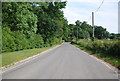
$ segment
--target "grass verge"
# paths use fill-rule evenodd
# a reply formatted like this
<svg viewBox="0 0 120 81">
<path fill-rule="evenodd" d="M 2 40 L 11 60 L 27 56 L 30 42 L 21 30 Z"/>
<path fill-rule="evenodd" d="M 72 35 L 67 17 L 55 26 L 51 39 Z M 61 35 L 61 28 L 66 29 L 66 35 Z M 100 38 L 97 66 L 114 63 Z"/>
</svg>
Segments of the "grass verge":
<svg viewBox="0 0 120 81">
<path fill-rule="evenodd" d="M 53 45 L 55 46 L 49 47 L 40 48 L 30 49 L 24 50 L 12 52 L 4 53 L 0 54 L 2 57 L 2 66 L 0 66 L 1 67 L 7 67 L 7 65 L 11 65 L 11 64 L 22 60 L 27 58 L 38 54 L 42 52 L 51 48 L 55 47 L 57 45 Z M 1 64 L 1 63 L 0 62 L 0 64 Z"/>
<path fill-rule="evenodd" d="M 112 56 L 108 54 L 104 53 L 99 53 L 92 51 L 94 50 L 89 50 L 85 48 L 86 47 L 79 45 L 81 44 L 77 44 L 75 41 L 74 43 L 71 43 L 74 45 L 82 50 L 83 50 L 89 54 L 93 55 L 98 58 L 105 61 L 106 62 L 112 65 L 113 66 L 114 66 L 120 70 L 120 59 L 115 57 L 116 56 Z"/>
</svg>

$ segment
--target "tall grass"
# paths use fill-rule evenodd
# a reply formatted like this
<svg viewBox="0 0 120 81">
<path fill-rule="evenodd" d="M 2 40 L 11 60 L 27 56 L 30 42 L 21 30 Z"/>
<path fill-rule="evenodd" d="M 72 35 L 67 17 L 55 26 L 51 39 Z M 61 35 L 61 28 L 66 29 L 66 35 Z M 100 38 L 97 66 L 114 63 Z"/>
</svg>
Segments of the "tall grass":
<svg viewBox="0 0 120 81">
<path fill-rule="evenodd" d="M 76 42 L 74 40 L 74 44 L 75 44 L 79 47 L 88 51 L 92 53 L 90 54 L 94 54 L 94 55 L 99 57 L 115 66 L 120 69 L 120 62 L 119 64 L 120 60 L 120 53 L 119 55 L 120 51 L 119 48 L 120 50 L 120 41 L 116 40 L 97 40 L 93 41 L 84 39 L 81 40 L 80 40 Z"/>
</svg>

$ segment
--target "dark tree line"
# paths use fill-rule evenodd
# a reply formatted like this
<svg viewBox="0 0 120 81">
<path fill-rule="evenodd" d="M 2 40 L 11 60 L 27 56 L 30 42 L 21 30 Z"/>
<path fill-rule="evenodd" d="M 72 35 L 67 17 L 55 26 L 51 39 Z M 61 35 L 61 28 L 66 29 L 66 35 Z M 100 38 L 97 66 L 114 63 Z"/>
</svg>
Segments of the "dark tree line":
<svg viewBox="0 0 120 81">
<path fill-rule="evenodd" d="M 109 37 L 111 39 L 115 39 L 120 40 L 120 34 L 118 33 L 119 34 L 111 33 Z"/>
<path fill-rule="evenodd" d="M 66 30 L 68 31 L 67 40 L 65 36 L 64 40 L 65 39 L 66 40 L 72 41 L 70 40 L 84 39 L 91 39 L 93 36 L 93 27 L 90 25 L 86 23 L 88 22 L 85 21 L 81 22 L 78 20 L 74 23 L 76 24 L 69 24 L 67 28 L 66 26 Z M 101 26 L 95 26 L 95 30 L 94 33 L 96 39 L 105 39 L 109 38 L 109 33 L 106 29 Z"/>
<path fill-rule="evenodd" d="M 63 41 L 61 40 L 69 41 L 77 39 L 90 39 L 92 36 L 92 26 L 88 24 L 84 21 L 85 22 L 80 22 L 78 19 L 75 23 L 77 24 L 69 24 L 68 26 L 68 22 L 67 20 L 64 16 L 64 14 L 62 10 L 66 6 L 66 2 L 54 2 L 54 4 L 51 2 L 10 2 L 3 2 L 2 5 L 2 38 L 3 42 L 2 49 L 3 52 L 14 51 L 26 49 L 39 48 L 50 46 L 61 43 Z M 109 33 L 106 30 L 106 29 L 100 26 L 96 26 L 95 29 L 95 37 L 99 39 L 103 39 L 108 38 Z"/>
</svg>

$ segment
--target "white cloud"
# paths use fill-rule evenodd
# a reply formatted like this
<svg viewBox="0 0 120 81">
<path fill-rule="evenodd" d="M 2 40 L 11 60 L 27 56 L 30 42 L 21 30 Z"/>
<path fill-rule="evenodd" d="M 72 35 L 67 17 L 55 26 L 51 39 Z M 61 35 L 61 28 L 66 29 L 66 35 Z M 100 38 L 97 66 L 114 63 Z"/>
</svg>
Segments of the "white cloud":
<svg viewBox="0 0 120 81">
<path fill-rule="evenodd" d="M 81 10 L 79 7 L 80 11 L 77 11 L 77 8 L 71 8 L 73 9 L 69 8 L 66 8 L 68 9 L 63 9 L 65 16 L 69 21 L 69 24 L 74 24 L 76 20 L 87 21 L 88 20 L 88 16 L 86 16 L 86 14 L 81 11 L 83 11 L 82 7 Z"/>
</svg>

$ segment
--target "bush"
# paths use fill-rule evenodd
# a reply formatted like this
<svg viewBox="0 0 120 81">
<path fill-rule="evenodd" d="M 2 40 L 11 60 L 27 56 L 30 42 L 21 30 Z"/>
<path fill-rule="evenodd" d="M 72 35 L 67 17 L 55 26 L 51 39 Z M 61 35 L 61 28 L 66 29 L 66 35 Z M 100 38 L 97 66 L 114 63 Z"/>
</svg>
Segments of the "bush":
<svg viewBox="0 0 120 81">
<path fill-rule="evenodd" d="M 97 40 L 93 41 L 89 40 L 82 39 L 84 40 L 81 40 L 77 42 L 73 41 L 72 44 L 75 44 L 82 49 L 84 49 L 90 52 L 96 56 L 102 59 L 107 62 L 108 62 L 119 69 L 120 69 L 120 62 L 119 64 L 120 58 L 120 53 L 119 55 L 120 51 L 119 48 L 120 50 L 120 41 L 116 40 Z"/>
<path fill-rule="evenodd" d="M 40 48 L 44 47 L 44 42 L 42 36 L 39 34 L 34 34 L 30 37 L 32 38 L 26 38 L 28 37 L 21 32 L 17 31 L 11 31 L 10 28 L 6 27 L 3 27 L 3 31 L 2 38 L 3 38 L 2 45 L 2 52 L 9 52 L 21 50 L 25 49 Z"/>
<path fill-rule="evenodd" d="M 2 41 L 2 52 L 10 51 L 14 51 L 16 49 L 16 45 L 14 41 L 15 38 L 12 36 L 11 35 L 12 33 L 8 27 L 4 27 L 6 28 L 3 28 Z"/>
<path fill-rule="evenodd" d="M 38 34 L 34 36 L 33 40 L 35 44 L 34 45 L 35 48 L 40 48 L 44 47 L 44 42 L 42 36 L 39 34 Z"/>
<path fill-rule="evenodd" d="M 85 48 L 94 52 L 95 53 L 103 53 L 104 55 L 104 53 L 109 55 L 112 56 L 116 57 L 120 57 L 119 53 L 120 51 L 119 52 L 120 46 L 120 41 L 104 40 L 97 40 L 93 41 L 89 40 L 81 40 L 77 42 L 77 44 Z"/>
<path fill-rule="evenodd" d="M 108 53 L 116 57 L 119 57 L 120 59 L 120 53 L 119 55 L 120 51 L 119 48 L 120 50 L 120 41 L 117 41 L 112 43 L 113 45 L 112 44 L 108 50 Z"/>
</svg>

